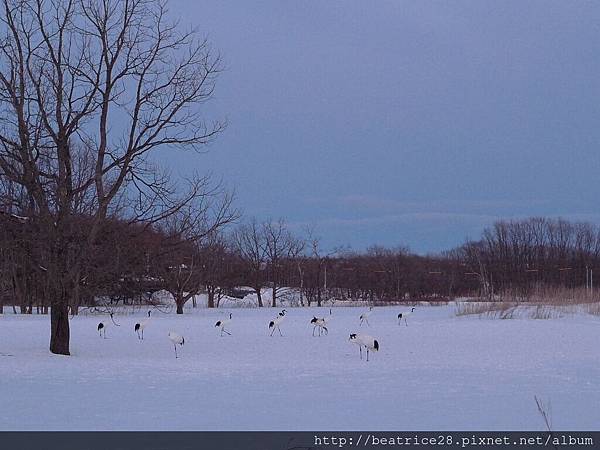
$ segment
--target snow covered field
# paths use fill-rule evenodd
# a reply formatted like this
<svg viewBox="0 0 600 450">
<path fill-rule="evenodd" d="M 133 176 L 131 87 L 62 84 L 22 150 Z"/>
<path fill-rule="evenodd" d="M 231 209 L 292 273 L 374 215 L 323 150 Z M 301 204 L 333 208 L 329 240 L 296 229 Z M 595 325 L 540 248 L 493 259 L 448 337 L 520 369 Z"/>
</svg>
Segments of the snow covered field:
<svg viewBox="0 0 600 450">
<path fill-rule="evenodd" d="M 116 317 L 121 326 L 108 328 L 107 339 L 100 339 L 96 330 L 99 316 L 82 316 L 72 319 L 71 358 L 48 354 L 49 317 L 5 314 L 0 319 L 0 430 L 394 430 L 481 429 L 542 430 L 544 425 L 534 402 L 534 395 L 551 404 L 554 429 L 600 430 L 600 319 L 583 314 L 548 320 L 517 319 L 505 320 L 480 319 L 476 316 L 455 317 L 453 305 L 439 307 L 420 307 L 409 319 L 408 326 L 398 326 L 396 316 L 404 307 L 376 308 L 369 320 L 372 326 L 359 328 L 358 317 L 366 308 L 334 308 L 328 337 L 312 337 L 311 316 L 328 314 L 329 308 L 290 308 L 281 329 L 285 335 L 269 337 L 267 324 L 278 311 L 273 309 L 197 309 L 182 316 L 157 313 L 145 332 L 145 341 L 139 341 L 132 328 L 146 313 Z M 359 359 L 358 347 L 348 342 L 349 333 L 365 331 L 379 339 L 381 349 L 368 363 Z M 166 336 L 171 329 L 183 335 L 186 341 L 177 360 Z M 214 322 L 232 312 L 231 336 L 220 337 Z"/>
</svg>

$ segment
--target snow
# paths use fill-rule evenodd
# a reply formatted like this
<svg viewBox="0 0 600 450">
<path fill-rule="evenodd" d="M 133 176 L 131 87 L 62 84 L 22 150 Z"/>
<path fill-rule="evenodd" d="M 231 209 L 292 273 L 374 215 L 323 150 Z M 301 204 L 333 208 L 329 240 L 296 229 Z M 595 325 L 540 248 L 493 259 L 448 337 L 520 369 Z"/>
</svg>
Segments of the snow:
<svg viewBox="0 0 600 450">
<path fill-rule="evenodd" d="M 563 315 L 560 319 L 540 320 L 525 318 L 494 320 L 472 315 L 456 317 L 454 305 L 418 308 L 408 319 L 408 326 L 398 324 L 396 315 L 406 307 L 376 307 L 369 319 L 371 326 L 358 327 L 358 317 L 366 308 L 334 307 L 328 336 L 312 337 L 311 317 L 329 315 L 329 308 L 289 308 L 281 328 L 284 335 L 269 337 L 268 322 L 279 312 L 274 308 L 186 309 L 185 315 L 155 313 L 140 342 L 133 325 L 146 317 L 146 310 L 114 316 L 121 326 L 107 329 L 107 339 L 100 339 L 95 326 L 106 316 L 84 315 L 72 319 L 71 358 L 48 353 L 49 316 L 0 314 L 0 430 L 453 430 L 541 430 L 545 427 L 536 407 L 534 395 L 550 404 L 554 429 L 588 430 L 600 427 L 600 318 L 582 313 Z M 381 351 L 371 353 L 371 361 L 360 360 L 357 346 L 348 341 L 349 333 L 364 332 L 378 339 Z M 167 334 L 170 330 L 185 336 L 185 343 L 177 360 Z M 227 328 L 233 335 L 220 337 L 214 323 L 232 312 L 234 318 Z"/>
</svg>

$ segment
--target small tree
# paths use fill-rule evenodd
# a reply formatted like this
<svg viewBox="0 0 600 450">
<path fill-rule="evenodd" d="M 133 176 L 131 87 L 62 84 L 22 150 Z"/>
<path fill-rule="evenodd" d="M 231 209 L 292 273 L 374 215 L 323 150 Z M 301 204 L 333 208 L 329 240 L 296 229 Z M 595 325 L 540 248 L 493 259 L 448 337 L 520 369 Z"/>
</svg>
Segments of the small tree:
<svg viewBox="0 0 600 450">
<path fill-rule="evenodd" d="M 203 254 L 206 246 L 212 243 L 223 227 L 237 219 L 240 213 L 232 207 L 233 197 L 221 189 L 213 189 L 189 204 L 163 221 L 162 228 L 165 237 L 159 259 L 162 263 L 162 276 L 165 288 L 173 297 L 177 306 L 177 314 L 182 314 L 185 303 L 192 298 L 200 293 L 205 285 L 206 265 L 206 259 Z M 207 178 L 206 184 L 210 185 Z"/>
<path fill-rule="evenodd" d="M 282 262 L 295 257 L 302 251 L 303 243 L 298 239 L 294 237 L 287 227 L 283 218 L 275 222 L 271 220 L 267 221 L 262 225 L 261 229 L 263 236 L 264 255 L 270 267 L 272 288 L 272 307 L 277 307 L 277 297 L 280 286 L 280 279 Z"/>
<path fill-rule="evenodd" d="M 256 293 L 259 307 L 263 307 L 262 294 L 262 290 L 266 283 L 265 271 L 267 263 L 267 259 L 265 237 L 260 226 L 254 218 L 249 223 L 241 225 L 232 233 L 231 241 L 233 249 L 242 263 L 250 285 Z"/>
<path fill-rule="evenodd" d="M 229 244 L 222 233 L 215 233 L 202 245 L 199 250 L 201 265 L 201 277 L 205 286 L 207 294 L 207 306 L 210 308 L 218 307 L 221 299 L 227 292 L 235 287 L 237 282 L 241 281 L 237 262 L 235 256 L 230 250 Z"/>
</svg>

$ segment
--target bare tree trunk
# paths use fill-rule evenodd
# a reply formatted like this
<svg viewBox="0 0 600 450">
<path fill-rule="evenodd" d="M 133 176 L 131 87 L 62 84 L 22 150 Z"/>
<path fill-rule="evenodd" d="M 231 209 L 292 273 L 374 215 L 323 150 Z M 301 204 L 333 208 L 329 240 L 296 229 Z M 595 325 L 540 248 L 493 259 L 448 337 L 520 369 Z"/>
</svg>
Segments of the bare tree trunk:
<svg viewBox="0 0 600 450">
<path fill-rule="evenodd" d="M 74 287 L 70 304 L 70 308 L 72 316 L 78 315 L 78 310 L 81 303 L 80 286 L 80 276 L 77 276 L 76 280 L 74 284 Z"/>
<path fill-rule="evenodd" d="M 277 306 L 276 302 L 277 294 L 277 285 L 275 281 L 272 288 L 272 307 L 276 307 Z"/>
<path fill-rule="evenodd" d="M 184 312 L 184 307 L 185 301 L 183 295 L 178 293 L 175 297 L 176 307 L 176 314 L 183 314 Z"/>
<path fill-rule="evenodd" d="M 302 269 L 300 265 L 300 263 L 297 264 L 299 274 L 300 282 L 299 290 L 300 298 L 300 303 L 304 308 L 304 300 L 303 296 L 304 286 L 304 278 Z"/>
<path fill-rule="evenodd" d="M 215 306 L 214 297 L 215 299 L 215 293 L 213 289 L 212 288 L 208 288 L 210 289 L 207 289 L 208 298 L 207 303 L 208 308 L 214 308 Z"/>
<path fill-rule="evenodd" d="M 52 302 L 51 313 L 51 330 L 50 351 L 55 354 L 70 355 L 69 346 L 70 331 L 68 309 L 68 300 L 64 297 L 64 293 L 60 293 L 63 298 L 54 298 Z"/>
<path fill-rule="evenodd" d="M 255 288 L 255 291 L 257 295 L 258 301 L 259 308 L 264 306 L 263 304 L 261 290 L 260 288 Z"/>
</svg>

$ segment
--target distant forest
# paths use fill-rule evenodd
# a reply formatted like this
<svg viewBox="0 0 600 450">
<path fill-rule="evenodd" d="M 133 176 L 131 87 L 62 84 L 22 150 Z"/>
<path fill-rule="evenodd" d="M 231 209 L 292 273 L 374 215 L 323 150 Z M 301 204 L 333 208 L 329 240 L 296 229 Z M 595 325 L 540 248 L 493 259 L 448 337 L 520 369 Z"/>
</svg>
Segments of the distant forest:
<svg viewBox="0 0 600 450">
<path fill-rule="evenodd" d="M 178 313 L 182 313 L 184 305 L 198 294 L 207 293 L 209 307 L 218 307 L 223 296 L 240 297 L 251 292 L 256 294 L 260 306 L 264 305 L 261 294 L 267 289 L 273 290 L 268 300 L 274 306 L 291 292 L 300 306 L 320 305 L 325 302 L 366 301 L 376 304 L 425 301 L 447 301 L 457 297 L 504 298 L 525 301 L 558 288 L 577 291 L 579 295 L 593 295 L 594 268 L 600 267 L 600 227 L 587 223 L 573 223 L 560 219 L 535 218 L 498 222 L 483 231 L 481 238 L 445 252 L 425 256 L 414 254 L 402 246 L 391 248 L 375 246 L 359 252 L 344 248 L 326 252 L 312 231 L 295 235 L 284 220 L 260 222 L 254 219 L 237 226 L 227 226 L 234 218 L 231 213 L 226 220 L 211 222 L 212 227 L 196 226 L 190 215 L 177 215 L 158 223 L 130 222 L 113 218 L 104 220 L 90 252 L 84 257 L 81 273 L 69 306 L 71 314 L 77 314 L 80 308 L 103 304 L 145 304 L 151 302 L 153 293 L 167 290 L 175 299 Z M 47 313 L 51 302 L 45 283 L 49 262 L 44 254 L 48 237 L 34 219 L 4 212 L 0 216 L 0 306 L 9 306 L 22 313 Z M 77 243 L 87 226 L 86 216 L 78 216 L 73 221 L 69 242 Z M 70 250 L 68 242 L 63 250 L 68 254 Z"/>
</svg>

